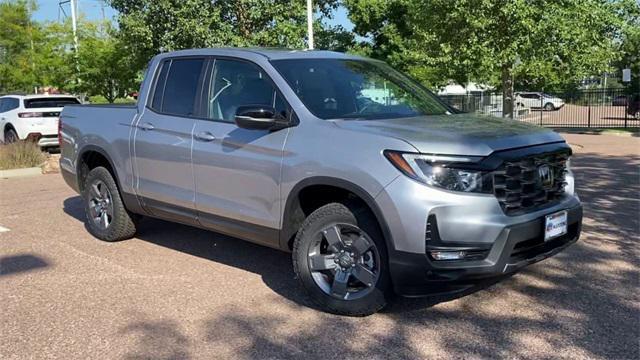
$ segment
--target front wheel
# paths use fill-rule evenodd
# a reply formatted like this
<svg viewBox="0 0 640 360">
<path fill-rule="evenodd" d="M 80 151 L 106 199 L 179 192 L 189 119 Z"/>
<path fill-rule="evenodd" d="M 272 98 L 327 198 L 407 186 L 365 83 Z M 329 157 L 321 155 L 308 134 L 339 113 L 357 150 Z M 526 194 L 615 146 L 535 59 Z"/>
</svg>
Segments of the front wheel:
<svg viewBox="0 0 640 360">
<path fill-rule="evenodd" d="M 374 217 L 366 210 L 338 203 L 330 203 L 314 211 L 304 222 L 294 241 L 293 256 L 294 271 L 311 298 L 324 310 L 336 314 L 354 316 L 367 316 L 380 310 L 386 305 L 390 290 L 390 281 L 387 268 L 387 255 L 384 240 Z"/>
</svg>

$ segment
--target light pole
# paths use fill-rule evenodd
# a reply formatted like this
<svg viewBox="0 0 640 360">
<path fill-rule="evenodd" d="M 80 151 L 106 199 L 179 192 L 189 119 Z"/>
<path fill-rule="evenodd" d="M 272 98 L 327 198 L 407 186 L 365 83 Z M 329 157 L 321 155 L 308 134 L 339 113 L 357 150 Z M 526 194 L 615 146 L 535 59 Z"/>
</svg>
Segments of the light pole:
<svg viewBox="0 0 640 360">
<path fill-rule="evenodd" d="M 308 43 L 308 49 L 310 50 L 314 49 L 313 27 L 313 5 L 312 0 L 307 0 L 307 21 Z"/>
<path fill-rule="evenodd" d="M 75 0 L 70 0 L 70 4 L 72 21 L 72 26 L 74 45 L 74 49 L 77 56 L 78 50 L 78 45 L 77 30 L 76 9 L 76 4 Z"/>
</svg>

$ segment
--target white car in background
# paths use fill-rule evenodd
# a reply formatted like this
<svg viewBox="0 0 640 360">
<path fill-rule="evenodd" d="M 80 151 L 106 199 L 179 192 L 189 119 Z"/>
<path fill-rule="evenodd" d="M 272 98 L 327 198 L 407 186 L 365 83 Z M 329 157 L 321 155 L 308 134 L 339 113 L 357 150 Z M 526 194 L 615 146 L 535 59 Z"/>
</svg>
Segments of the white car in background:
<svg viewBox="0 0 640 360">
<path fill-rule="evenodd" d="M 7 143 L 28 139 L 34 141 L 41 147 L 58 147 L 58 136 L 57 138 L 59 115 L 65 105 L 72 104 L 80 104 L 80 102 L 76 97 L 69 95 L 6 95 L 0 97 L 0 142 Z"/>
<path fill-rule="evenodd" d="M 515 102 L 516 106 L 520 105 L 525 107 L 543 109 L 547 111 L 551 111 L 560 109 L 565 105 L 564 101 L 560 98 L 550 95 L 539 92 L 518 92 L 514 94 L 516 100 Z"/>
</svg>

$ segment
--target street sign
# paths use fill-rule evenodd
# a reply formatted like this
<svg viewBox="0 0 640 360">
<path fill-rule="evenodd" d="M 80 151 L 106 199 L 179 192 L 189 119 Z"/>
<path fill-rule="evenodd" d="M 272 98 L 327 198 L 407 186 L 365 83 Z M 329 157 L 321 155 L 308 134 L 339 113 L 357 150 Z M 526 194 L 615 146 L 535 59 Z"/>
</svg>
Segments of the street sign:
<svg viewBox="0 0 640 360">
<path fill-rule="evenodd" d="M 627 68 L 622 70 L 622 81 L 625 82 L 631 82 L 631 69 Z"/>
</svg>

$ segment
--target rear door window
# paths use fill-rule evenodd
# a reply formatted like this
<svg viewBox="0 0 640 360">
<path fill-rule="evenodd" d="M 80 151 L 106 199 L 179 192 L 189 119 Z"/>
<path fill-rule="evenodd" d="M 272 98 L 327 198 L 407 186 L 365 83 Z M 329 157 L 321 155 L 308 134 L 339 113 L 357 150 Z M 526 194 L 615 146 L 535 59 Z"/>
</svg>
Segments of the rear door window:
<svg viewBox="0 0 640 360">
<path fill-rule="evenodd" d="M 24 100 L 24 107 L 29 109 L 30 108 L 58 108 L 66 106 L 64 105 L 76 104 L 80 104 L 79 100 L 75 98 L 67 97 L 45 97 L 41 98 L 32 98 Z"/>
<path fill-rule="evenodd" d="M 169 114 L 184 116 L 193 116 L 195 107 L 196 96 L 201 73 L 205 59 L 173 59 L 170 65 L 164 86 L 162 105 L 161 112 Z"/>
<path fill-rule="evenodd" d="M 167 77 L 168 71 L 170 67 L 171 61 L 163 62 L 161 70 L 159 74 L 156 82 L 151 105 L 151 108 L 157 111 L 162 111 L 162 106 L 163 94 Z"/>
</svg>

